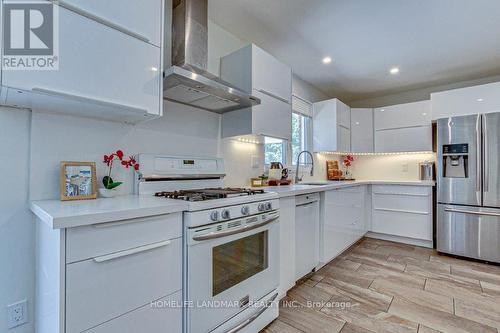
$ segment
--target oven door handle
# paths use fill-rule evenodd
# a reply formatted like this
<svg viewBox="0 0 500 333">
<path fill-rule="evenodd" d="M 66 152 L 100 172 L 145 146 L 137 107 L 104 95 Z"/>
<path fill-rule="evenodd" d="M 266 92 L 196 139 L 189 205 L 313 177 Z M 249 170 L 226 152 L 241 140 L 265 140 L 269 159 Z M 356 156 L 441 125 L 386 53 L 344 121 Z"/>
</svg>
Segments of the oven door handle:
<svg viewBox="0 0 500 333">
<path fill-rule="evenodd" d="M 197 236 L 193 236 L 192 240 L 197 241 L 202 241 L 215 239 L 224 237 L 245 232 L 251 230 L 264 226 L 278 219 L 280 217 L 278 216 L 275 217 L 270 219 L 263 222 L 254 224 L 246 225 L 237 229 L 226 231 L 218 232 L 214 232 L 203 235 Z"/>
<path fill-rule="evenodd" d="M 249 318 L 244 321 L 226 332 L 227 333 L 235 333 L 241 330 L 247 326 L 254 321 L 261 315 L 270 307 L 277 297 L 279 293 L 277 293 L 272 296 L 260 310 Z"/>
</svg>

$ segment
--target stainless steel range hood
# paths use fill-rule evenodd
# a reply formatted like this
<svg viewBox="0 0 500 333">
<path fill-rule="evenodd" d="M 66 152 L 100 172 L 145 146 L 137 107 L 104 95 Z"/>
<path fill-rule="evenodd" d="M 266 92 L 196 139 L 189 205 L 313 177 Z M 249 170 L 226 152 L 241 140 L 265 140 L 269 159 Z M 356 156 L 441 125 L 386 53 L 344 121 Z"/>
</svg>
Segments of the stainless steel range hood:
<svg viewBox="0 0 500 333">
<path fill-rule="evenodd" d="M 163 93 L 164 99 L 218 113 L 222 113 L 249 107 L 260 104 L 260 100 L 220 79 L 207 71 L 208 47 L 208 0 L 172 0 L 172 24 L 171 61 L 166 59 L 166 66 L 171 62 L 172 66 L 164 72 L 164 82 Z M 166 31 L 166 36 L 170 35 Z"/>
</svg>

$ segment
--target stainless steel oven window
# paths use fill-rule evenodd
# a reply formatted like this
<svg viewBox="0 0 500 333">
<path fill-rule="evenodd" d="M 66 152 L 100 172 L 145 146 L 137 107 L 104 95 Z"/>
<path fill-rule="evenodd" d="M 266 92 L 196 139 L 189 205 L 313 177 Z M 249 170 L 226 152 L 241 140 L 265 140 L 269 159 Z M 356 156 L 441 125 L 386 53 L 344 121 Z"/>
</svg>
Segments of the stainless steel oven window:
<svg viewBox="0 0 500 333">
<path fill-rule="evenodd" d="M 212 249 L 213 296 L 215 296 L 268 268 L 268 230 L 217 246 Z"/>
</svg>

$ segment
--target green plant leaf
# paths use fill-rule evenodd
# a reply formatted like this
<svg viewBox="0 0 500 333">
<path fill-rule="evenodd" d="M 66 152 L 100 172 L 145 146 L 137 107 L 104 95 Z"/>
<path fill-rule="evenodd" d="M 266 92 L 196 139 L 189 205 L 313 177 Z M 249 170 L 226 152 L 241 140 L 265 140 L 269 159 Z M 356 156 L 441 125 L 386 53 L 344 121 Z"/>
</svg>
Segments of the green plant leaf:
<svg viewBox="0 0 500 333">
<path fill-rule="evenodd" d="M 113 182 L 109 184 L 108 183 L 107 189 L 111 189 L 110 190 L 115 188 L 121 185 L 124 182 Z"/>
<path fill-rule="evenodd" d="M 102 182 L 103 180 L 103 184 L 106 189 L 108 189 L 109 184 L 112 184 L 113 183 L 113 179 L 111 177 L 107 176 L 104 176 Z"/>
</svg>

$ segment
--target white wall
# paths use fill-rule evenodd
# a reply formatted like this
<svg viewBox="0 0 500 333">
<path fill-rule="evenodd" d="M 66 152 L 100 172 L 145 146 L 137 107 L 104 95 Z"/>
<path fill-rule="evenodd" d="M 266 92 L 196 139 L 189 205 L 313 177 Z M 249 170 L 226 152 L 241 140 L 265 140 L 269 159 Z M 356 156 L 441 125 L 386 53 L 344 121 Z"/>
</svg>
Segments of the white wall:
<svg viewBox="0 0 500 333">
<path fill-rule="evenodd" d="M 164 117 L 140 125 L 134 126 L 118 123 L 67 116 L 55 115 L 34 112 L 32 117 L 30 194 L 31 200 L 48 199 L 56 199 L 59 195 L 59 161 L 96 161 L 99 180 L 105 175 L 105 165 L 101 163 L 103 155 L 121 149 L 127 154 L 148 153 L 155 153 L 175 155 L 206 156 L 217 156 L 219 131 L 219 115 L 166 101 L 164 108 Z M 114 169 L 114 179 L 126 182 L 119 189 L 124 194 L 133 192 L 132 172 L 117 165 Z"/>
<path fill-rule="evenodd" d="M 435 161 L 435 154 L 399 154 L 395 155 L 379 155 L 355 156 L 355 160 L 351 169 L 354 177 L 358 180 L 406 180 L 413 181 L 419 179 L 419 163 L 426 161 Z"/>
<path fill-rule="evenodd" d="M 28 198 L 30 121 L 31 112 L 0 107 L 0 151 L 3 157 L 0 166 L 1 179 L 0 184 L 1 191 L 0 196 L 0 332 L 7 332 L 6 315 L 6 306 L 26 298 L 28 299 L 28 315 L 30 322 L 10 331 L 14 333 L 28 333 L 33 332 L 33 305 L 35 264 L 34 255 L 34 222 L 28 207 Z"/>
<path fill-rule="evenodd" d="M 292 93 L 295 95 L 312 103 L 324 100 L 331 99 L 328 95 L 311 84 L 294 74 L 292 77 Z"/>
</svg>

